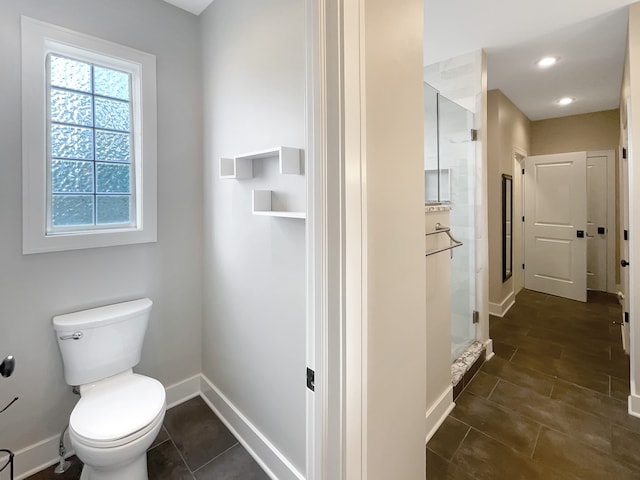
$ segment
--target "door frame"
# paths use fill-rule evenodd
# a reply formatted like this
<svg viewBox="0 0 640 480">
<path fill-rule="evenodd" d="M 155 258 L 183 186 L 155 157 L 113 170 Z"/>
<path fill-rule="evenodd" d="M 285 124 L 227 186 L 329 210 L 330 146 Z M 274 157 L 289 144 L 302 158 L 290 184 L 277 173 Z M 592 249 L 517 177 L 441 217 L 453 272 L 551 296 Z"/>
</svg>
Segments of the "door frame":
<svg viewBox="0 0 640 480">
<path fill-rule="evenodd" d="M 616 200 L 616 186 L 615 164 L 616 154 L 615 150 L 600 150 L 596 151 L 587 151 L 587 159 L 595 157 L 606 157 L 606 164 L 607 180 L 606 184 L 607 212 L 607 227 L 606 276 L 606 291 L 610 293 L 617 293 L 620 288 L 620 284 L 616 282 L 616 244 L 619 233 L 616 228 L 616 214 L 615 210 Z"/>
<path fill-rule="evenodd" d="M 513 181 L 513 232 L 518 232 L 519 242 L 515 242 L 516 238 L 514 234 L 514 240 L 512 245 L 513 251 L 513 263 L 514 267 L 513 284 L 513 294 L 517 295 L 520 290 L 524 288 L 524 270 L 522 266 L 524 263 L 525 239 L 524 222 L 521 220 L 524 215 L 525 200 L 524 183 L 524 175 L 525 161 L 528 155 L 526 151 L 513 145 L 512 150 L 513 168 L 514 170 Z"/>
<path fill-rule="evenodd" d="M 315 371 L 315 392 L 307 391 L 307 479 L 322 480 L 382 478 L 386 467 L 415 472 L 425 466 L 424 443 L 414 444 L 414 437 L 426 435 L 424 401 L 426 397 L 426 344 L 421 344 L 426 306 L 418 294 L 424 290 L 417 281 L 411 289 L 404 288 L 411 319 L 402 330 L 368 306 L 394 307 L 395 303 L 384 296 L 368 295 L 369 290 L 377 291 L 371 280 L 385 280 L 384 271 L 394 272 L 399 263 L 368 256 L 369 232 L 384 226 L 378 217 L 371 223 L 367 214 L 371 205 L 387 191 L 383 184 L 367 181 L 381 176 L 385 148 L 400 145 L 400 139 L 409 134 L 409 164 L 423 170 L 422 160 L 415 161 L 418 129 L 408 132 L 398 128 L 389 140 L 373 133 L 383 128 L 374 122 L 367 124 L 368 107 L 382 105 L 399 118 L 407 112 L 415 115 L 422 106 L 421 74 L 406 94 L 401 83 L 422 71 L 422 3 L 406 0 L 400 6 L 365 0 L 306 0 L 307 16 L 307 186 L 307 362 Z M 404 363 L 421 374 L 419 378 L 405 370 L 394 378 L 394 390 L 381 397 L 370 392 L 379 393 L 391 377 L 379 369 L 368 370 L 368 364 L 385 357 L 379 348 L 398 360 L 407 349 L 408 342 L 415 361 Z M 425 278 L 423 224 L 408 222 L 407 230 L 421 233 L 412 238 L 411 248 L 404 258 L 416 280 Z M 410 434 L 393 445 L 388 459 L 378 453 L 387 447 L 374 432 L 389 424 L 392 419 Z M 389 53 L 375 46 L 376 40 L 394 45 L 394 55 L 405 59 L 403 72 L 381 78 L 370 71 L 385 71 Z M 411 200 L 410 217 L 423 219 L 423 190 L 414 183 L 408 195 L 399 197 L 398 203 L 405 208 Z M 387 84 L 395 88 L 401 102 L 387 104 L 371 101 L 377 94 L 388 97 Z M 396 34 L 382 38 L 370 33 L 386 23 L 393 26 Z M 370 330 L 396 333 L 403 341 L 388 342 L 386 335 L 371 335 Z M 388 250 L 405 240 L 397 233 L 384 245 Z M 394 416 L 390 415 L 398 403 L 411 405 Z M 409 30 L 414 41 L 406 45 L 405 36 Z M 367 46 L 365 42 L 366 25 L 370 25 Z M 415 261 L 408 258 L 415 253 L 419 254 Z M 374 410 L 389 414 L 375 415 Z M 412 173 L 407 168 L 405 179 Z"/>
<path fill-rule="evenodd" d="M 602 156 L 607 157 L 607 252 L 606 256 L 607 260 L 607 272 L 606 291 L 610 293 L 618 293 L 622 285 L 616 281 L 616 273 L 617 267 L 616 244 L 620 238 L 616 226 L 616 204 L 617 200 L 616 189 L 616 150 L 595 150 L 587 152 L 587 158 Z M 520 244 L 521 252 L 519 261 L 514 248 L 514 262 L 521 273 L 522 284 L 518 284 L 518 277 L 514 274 L 514 295 L 518 293 L 520 289 L 524 287 L 524 272 L 522 268 L 525 256 L 525 224 L 521 221 L 524 214 L 526 193 L 523 175 L 514 175 L 514 198 L 521 198 L 521 214 L 517 215 L 514 224 L 514 231 L 520 231 L 522 240 Z M 524 162 L 528 156 L 525 150 L 513 146 L 513 160 L 514 172 L 520 169 L 520 173 L 524 168 Z M 521 188 L 520 194 L 517 189 Z M 516 156 L 521 157 L 519 161 Z"/>
<path fill-rule="evenodd" d="M 343 340 L 345 325 L 344 295 L 344 215 L 343 174 L 345 158 L 343 144 L 344 133 L 342 103 L 330 98 L 342 99 L 343 79 L 344 73 L 341 59 L 344 40 L 334 32 L 341 32 L 342 7 L 340 0 L 305 0 L 306 94 L 305 98 L 307 159 L 305 163 L 307 180 L 306 265 L 307 276 L 306 355 L 307 368 L 314 372 L 314 392 L 306 388 L 306 480 L 344 479 L 344 421 L 345 399 L 344 350 Z"/>
</svg>

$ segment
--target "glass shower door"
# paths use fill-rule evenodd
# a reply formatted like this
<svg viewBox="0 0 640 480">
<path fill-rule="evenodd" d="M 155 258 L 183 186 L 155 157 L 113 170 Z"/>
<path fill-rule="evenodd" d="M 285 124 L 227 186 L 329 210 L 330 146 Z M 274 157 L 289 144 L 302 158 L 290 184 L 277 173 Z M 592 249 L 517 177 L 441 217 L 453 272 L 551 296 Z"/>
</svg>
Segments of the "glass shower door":
<svg viewBox="0 0 640 480">
<path fill-rule="evenodd" d="M 451 204 L 450 225 L 452 233 L 456 239 L 462 241 L 464 245 L 452 251 L 451 272 L 451 296 L 452 360 L 456 359 L 476 338 L 476 326 L 473 322 L 473 314 L 476 307 L 476 260 L 475 255 L 476 243 L 475 196 L 476 173 L 475 156 L 475 144 L 470 136 L 474 125 L 473 114 L 457 104 L 438 94 L 438 184 L 440 203 Z"/>
</svg>

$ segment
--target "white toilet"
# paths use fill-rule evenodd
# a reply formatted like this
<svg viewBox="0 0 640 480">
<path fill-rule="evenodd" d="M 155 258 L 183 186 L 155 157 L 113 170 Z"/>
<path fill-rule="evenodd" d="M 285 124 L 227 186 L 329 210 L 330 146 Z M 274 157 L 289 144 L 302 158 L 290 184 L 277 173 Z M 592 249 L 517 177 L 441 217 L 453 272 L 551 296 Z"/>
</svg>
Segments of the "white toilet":
<svg viewBox="0 0 640 480">
<path fill-rule="evenodd" d="M 71 443 L 77 455 L 84 463 L 81 480 L 148 480 L 146 452 L 161 429 L 166 409 L 165 390 L 162 384 L 157 380 L 133 373 L 132 368 L 139 363 L 143 341 L 152 305 L 151 300 L 146 298 L 53 317 L 53 324 L 63 360 L 65 380 L 67 384 L 79 387 L 81 397 L 70 416 L 69 433 Z"/>
</svg>

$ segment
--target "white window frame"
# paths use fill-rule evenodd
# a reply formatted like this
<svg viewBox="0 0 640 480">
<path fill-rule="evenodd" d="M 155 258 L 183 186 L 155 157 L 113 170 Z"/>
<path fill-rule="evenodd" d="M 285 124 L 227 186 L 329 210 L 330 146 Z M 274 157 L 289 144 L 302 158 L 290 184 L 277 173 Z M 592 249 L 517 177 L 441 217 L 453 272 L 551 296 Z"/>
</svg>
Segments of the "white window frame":
<svg viewBox="0 0 640 480">
<path fill-rule="evenodd" d="M 22 28 L 22 133 L 23 193 L 23 254 L 28 254 L 152 242 L 157 241 L 157 116 L 156 93 L 156 56 L 101 39 L 22 16 L 21 20 Z M 115 228 L 107 226 L 101 228 L 93 226 L 57 233 L 47 233 L 49 193 L 47 185 L 49 174 L 47 143 L 47 82 L 46 59 L 49 52 L 92 63 L 104 64 L 107 57 L 110 65 L 132 73 L 133 140 L 135 181 L 132 195 L 135 191 L 136 224 L 131 227 Z"/>
</svg>

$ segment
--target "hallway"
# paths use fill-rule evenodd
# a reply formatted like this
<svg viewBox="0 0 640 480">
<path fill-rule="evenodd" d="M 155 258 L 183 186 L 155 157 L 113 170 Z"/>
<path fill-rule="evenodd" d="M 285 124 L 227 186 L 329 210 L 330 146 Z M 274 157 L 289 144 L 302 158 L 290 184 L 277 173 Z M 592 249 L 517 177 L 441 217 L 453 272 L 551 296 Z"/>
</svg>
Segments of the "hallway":
<svg viewBox="0 0 640 480">
<path fill-rule="evenodd" d="M 614 296 L 590 291 L 587 304 L 524 290 L 517 297 L 516 303 L 503 318 L 491 317 L 490 332 L 496 356 L 484 364 L 473 380 L 456 400 L 456 407 L 427 445 L 427 479 L 542 479 L 639 479 L 640 472 L 640 419 L 627 415 L 629 360 L 622 350 L 619 327 L 610 324 L 621 319 L 620 308 Z"/>
</svg>

